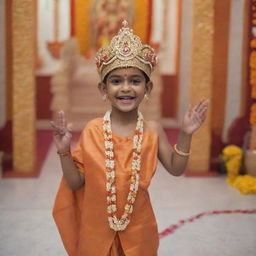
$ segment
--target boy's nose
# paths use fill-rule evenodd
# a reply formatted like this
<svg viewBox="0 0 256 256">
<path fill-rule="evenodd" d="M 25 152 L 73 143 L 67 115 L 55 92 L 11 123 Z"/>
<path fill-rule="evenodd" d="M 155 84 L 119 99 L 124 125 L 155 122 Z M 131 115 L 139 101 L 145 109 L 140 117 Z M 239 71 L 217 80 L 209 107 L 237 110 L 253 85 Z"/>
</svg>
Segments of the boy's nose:
<svg viewBox="0 0 256 256">
<path fill-rule="evenodd" d="M 128 81 L 124 81 L 124 83 L 122 85 L 122 90 L 125 91 L 129 91 L 130 90 L 130 86 Z"/>
</svg>

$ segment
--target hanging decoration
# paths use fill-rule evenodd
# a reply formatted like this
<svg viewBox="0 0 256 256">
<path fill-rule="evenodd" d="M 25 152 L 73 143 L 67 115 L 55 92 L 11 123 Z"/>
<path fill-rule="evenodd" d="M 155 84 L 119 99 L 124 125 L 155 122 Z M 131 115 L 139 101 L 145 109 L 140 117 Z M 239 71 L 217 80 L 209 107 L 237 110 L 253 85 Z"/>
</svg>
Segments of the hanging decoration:
<svg viewBox="0 0 256 256">
<path fill-rule="evenodd" d="M 251 87 L 251 96 L 252 102 L 250 110 L 250 124 L 252 125 L 252 129 L 250 145 L 250 150 L 256 150 L 256 0 L 250 0 L 250 4 L 249 31 L 249 53 L 250 51 L 249 60 L 249 79 Z"/>
<path fill-rule="evenodd" d="M 60 58 L 60 49 L 63 47 L 64 43 L 65 42 L 58 41 L 59 35 L 59 0 L 54 0 L 54 36 L 54 41 L 50 42 L 47 42 L 47 48 L 51 54 L 53 58 L 58 59 Z"/>
</svg>

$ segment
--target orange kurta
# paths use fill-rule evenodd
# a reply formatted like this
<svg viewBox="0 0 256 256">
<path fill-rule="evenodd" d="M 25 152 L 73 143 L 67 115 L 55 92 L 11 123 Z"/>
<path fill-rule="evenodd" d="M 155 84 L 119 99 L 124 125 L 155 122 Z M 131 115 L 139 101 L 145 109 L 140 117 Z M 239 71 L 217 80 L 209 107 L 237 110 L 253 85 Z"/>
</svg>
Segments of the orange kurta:
<svg viewBox="0 0 256 256">
<path fill-rule="evenodd" d="M 64 179 L 62 179 L 60 187 L 56 197 L 53 213 L 54 218 L 69 256 L 120 256 L 114 251 L 118 251 L 117 244 L 121 246 L 126 256 L 156 256 L 159 242 L 157 226 L 147 189 L 156 169 L 157 162 L 158 136 L 154 131 L 146 130 L 143 137 L 141 156 L 141 160 L 140 183 L 130 223 L 124 231 L 116 232 L 109 227 L 107 216 L 105 157 L 103 133 L 102 125 L 103 119 L 99 118 L 89 122 L 83 131 L 76 147 L 73 153 L 73 157 L 80 171 L 84 173 L 85 177 L 85 186 L 76 192 L 72 192 L 68 187 Z M 132 156 L 133 136 L 124 137 L 113 134 L 114 150 L 115 155 L 117 199 L 117 214 L 119 219 L 123 213 L 129 189 L 130 181 Z"/>
</svg>

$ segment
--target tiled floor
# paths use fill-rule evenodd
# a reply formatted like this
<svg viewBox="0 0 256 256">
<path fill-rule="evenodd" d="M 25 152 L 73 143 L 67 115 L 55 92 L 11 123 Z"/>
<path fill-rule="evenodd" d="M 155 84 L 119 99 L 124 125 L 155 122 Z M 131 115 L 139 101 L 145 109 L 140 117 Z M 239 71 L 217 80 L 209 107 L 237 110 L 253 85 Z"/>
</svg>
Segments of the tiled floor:
<svg viewBox="0 0 256 256">
<path fill-rule="evenodd" d="M 0 179 L 0 256 L 62 256 L 66 255 L 51 215 L 51 210 L 61 173 L 54 147 L 52 145 L 45 162 L 40 177 L 36 179 Z M 239 209 L 256 209 L 256 195 L 243 195 L 225 183 L 224 177 L 212 178 L 199 178 L 171 177 L 160 165 L 150 187 L 152 201 L 156 214 L 160 231 L 172 224 L 176 224 L 179 220 L 188 218 L 201 212 L 206 212 L 214 210 Z M 226 215 L 206 216 L 194 222 L 186 224 L 172 234 L 161 239 L 159 251 L 159 256 L 228 256 L 256 256 L 256 214 L 232 214 Z"/>
</svg>

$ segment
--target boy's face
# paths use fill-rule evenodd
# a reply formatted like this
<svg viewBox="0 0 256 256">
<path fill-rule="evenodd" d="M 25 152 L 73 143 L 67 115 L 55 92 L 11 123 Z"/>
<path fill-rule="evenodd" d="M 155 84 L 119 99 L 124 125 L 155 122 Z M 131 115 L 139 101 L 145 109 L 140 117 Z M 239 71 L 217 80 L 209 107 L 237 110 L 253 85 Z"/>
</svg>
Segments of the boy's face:
<svg viewBox="0 0 256 256">
<path fill-rule="evenodd" d="M 106 82 L 106 84 L 102 83 L 101 86 L 101 90 L 103 94 L 105 93 L 112 106 L 112 107 L 124 112 L 129 112 L 138 108 L 139 105 L 144 97 L 146 93 L 148 96 L 152 88 L 152 84 L 150 81 L 146 84 L 146 79 L 143 73 L 139 69 L 135 68 L 121 68 L 113 70 L 109 73 Z"/>
</svg>

